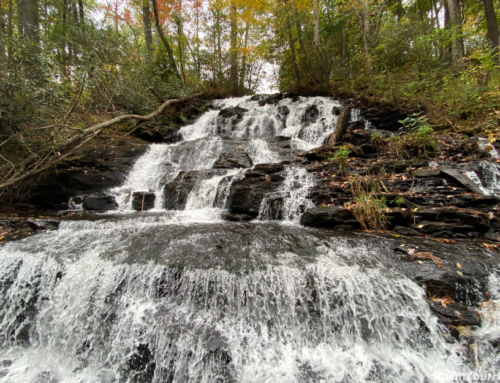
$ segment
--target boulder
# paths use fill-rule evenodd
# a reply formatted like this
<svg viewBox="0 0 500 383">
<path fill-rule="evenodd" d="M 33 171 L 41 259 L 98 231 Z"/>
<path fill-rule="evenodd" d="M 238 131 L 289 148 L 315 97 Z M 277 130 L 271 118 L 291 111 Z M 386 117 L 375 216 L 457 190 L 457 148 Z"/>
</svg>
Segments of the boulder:
<svg viewBox="0 0 500 383">
<path fill-rule="evenodd" d="M 55 219 L 50 219 L 35 218 L 31 219 L 28 219 L 27 222 L 30 227 L 35 230 L 45 231 L 46 230 L 57 230 L 59 225 L 59 221 Z"/>
<path fill-rule="evenodd" d="M 334 228 L 340 226 L 344 226 L 343 228 L 349 226 L 355 228 L 359 228 L 359 224 L 355 219 L 351 211 L 340 206 L 334 206 L 330 207 L 318 207 L 309 209 L 301 216 L 300 223 L 305 226 L 314 227 Z"/>
<path fill-rule="evenodd" d="M 500 233 L 496 233 L 491 232 L 484 234 L 484 238 L 493 241 L 500 242 Z"/>
<path fill-rule="evenodd" d="M 481 326 L 481 318 L 479 314 L 473 311 L 471 311 L 465 306 L 459 303 L 449 303 L 444 306 L 437 302 L 431 301 L 427 301 L 428 304 L 432 311 L 438 318 L 442 323 L 448 326 Z"/>
<path fill-rule="evenodd" d="M 258 165 L 253 170 L 246 173 L 245 178 L 233 182 L 231 186 L 227 202 L 227 206 L 231 214 L 243 214 L 256 218 L 259 213 L 262 201 L 265 195 L 269 193 L 276 192 L 284 179 L 283 175 L 275 174 L 270 174 L 282 168 L 283 166 L 267 164 L 263 164 L 262 166 Z"/>
<path fill-rule="evenodd" d="M 480 195 L 484 195 L 484 193 L 478 185 L 469 178 L 456 170 L 447 168 L 440 168 L 441 172 L 455 180 L 459 183 L 473 192 L 478 194 Z"/>
<path fill-rule="evenodd" d="M 149 192 L 134 192 L 132 195 L 132 206 L 134 210 L 139 211 L 145 211 L 153 209 L 154 207 L 156 197 L 155 193 Z"/>
<path fill-rule="evenodd" d="M 219 111 L 219 116 L 225 118 L 235 118 L 236 120 L 240 120 L 242 119 L 244 115 L 248 110 L 237 106 L 236 107 L 223 109 Z"/>
<path fill-rule="evenodd" d="M 98 197 L 86 196 L 83 200 L 82 207 L 84 210 L 95 211 L 105 211 L 112 210 L 118 207 L 114 196 L 102 196 Z"/>
<path fill-rule="evenodd" d="M 224 175 L 225 171 L 221 169 L 210 169 L 208 170 L 197 170 L 181 172 L 172 182 L 166 185 L 164 189 L 165 209 L 170 210 L 182 210 L 185 208 L 188 196 L 193 189 L 196 183 L 217 176 Z"/>
<path fill-rule="evenodd" d="M 216 168 L 226 169 L 243 168 L 248 168 L 253 165 L 252 161 L 249 155 L 245 152 L 234 152 L 230 153 L 223 153 L 215 163 L 213 167 Z"/>
<path fill-rule="evenodd" d="M 307 125 L 316 122 L 320 115 L 319 109 L 318 109 L 316 105 L 309 105 L 305 110 L 303 115 L 302 116 L 301 120 L 302 124 Z"/>
</svg>

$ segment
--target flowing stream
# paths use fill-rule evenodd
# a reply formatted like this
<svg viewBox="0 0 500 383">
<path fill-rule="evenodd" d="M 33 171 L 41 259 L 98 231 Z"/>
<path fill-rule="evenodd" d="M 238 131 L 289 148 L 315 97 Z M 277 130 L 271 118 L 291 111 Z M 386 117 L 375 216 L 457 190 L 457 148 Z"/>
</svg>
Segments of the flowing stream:
<svg viewBox="0 0 500 383">
<path fill-rule="evenodd" d="M 500 359 L 494 350 L 477 343 L 482 356 L 473 364 L 460 343 L 449 343 L 443 335 L 446 330 L 431 313 L 423 289 L 393 266 L 394 253 L 385 242 L 365 233 L 349 234 L 301 227 L 298 222 L 304 209 L 312 206 L 306 195 L 314 180 L 304 169 L 287 163 L 293 152 L 319 147 L 334 130 L 337 118 L 333 110 L 341 104 L 324 97 L 285 99 L 270 106 L 248 97 L 214 102 L 216 110 L 209 111 L 194 124 L 180 129 L 184 141 L 170 145 L 151 145 L 147 153 L 138 159 L 123 185 L 110 191 L 118 199 L 117 211 L 62 221 L 59 229 L 3 245 L 0 250 L 0 383 L 59 383 L 270 382 L 456 382 L 458 374 L 499 373 Z M 222 153 L 236 147 L 244 150 L 252 160 L 252 166 L 286 161 L 281 189 L 264 197 L 258 219 L 250 223 L 225 222 L 220 218 L 225 208 L 231 183 L 243 176 L 248 169 L 221 169 L 208 178 L 198 180 L 189 194 L 184 210 L 166 211 L 163 202 L 164 187 L 184 171 L 211 169 Z M 155 208 L 147 212 L 133 211 L 129 195 L 136 190 L 156 193 Z M 480 330 L 480 336 L 490 339 L 500 334 L 500 326 L 493 308 L 491 317 Z M 246 109 L 240 121 L 219 116 L 219 110 L 237 107 Z M 500 300 L 500 284 L 496 273 L 490 276 L 490 298 Z M 281 217 L 271 217 L 275 202 L 281 205 Z M 490 169 L 492 186 L 498 184 L 498 173 Z"/>
</svg>

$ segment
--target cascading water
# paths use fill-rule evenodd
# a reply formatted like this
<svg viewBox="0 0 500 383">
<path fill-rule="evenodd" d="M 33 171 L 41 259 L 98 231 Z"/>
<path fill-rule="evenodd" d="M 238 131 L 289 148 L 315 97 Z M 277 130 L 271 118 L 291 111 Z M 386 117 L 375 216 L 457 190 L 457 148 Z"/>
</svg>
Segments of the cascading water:
<svg viewBox="0 0 500 383">
<path fill-rule="evenodd" d="M 287 162 L 291 152 L 320 145 L 335 128 L 337 102 L 321 97 L 282 100 L 272 105 L 248 98 L 218 101 L 214 104 L 217 109 L 240 108 L 241 115 L 221 116 L 218 109 L 207 113 L 194 124 L 180 129 L 185 141 L 170 145 L 151 145 L 148 152 L 138 160 L 123 186 L 112 190 L 120 206 L 113 213 L 63 220 L 58 231 L 51 231 L 0 247 L 0 383 L 38 383 L 291 382 L 453 382 L 459 374 L 498 372 L 499 359 L 490 342 L 500 331 L 493 301 L 488 322 L 477 334 L 484 342 L 476 345 L 481 354 L 473 363 L 458 342 L 450 343 L 443 336 L 447 330 L 431 315 L 424 290 L 394 265 L 400 256 L 390 249 L 400 242 L 376 241 L 370 234 L 349 234 L 301 227 L 295 223 L 311 202 L 306 197 L 315 180 L 304 168 Z M 265 195 L 257 223 L 224 222 L 219 217 L 226 205 L 231 185 L 262 164 L 267 164 L 286 161 L 278 190 Z M 253 162 L 250 168 L 219 168 L 193 181 L 182 211 L 166 211 L 162 203 L 164 190 L 181 172 L 210 169 L 227 150 L 245 152 Z M 131 214 L 130 194 L 136 191 L 152 191 L 156 193 L 155 211 Z M 494 299 L 499 299 L 500 283 L 496 273 L 491 275 L 489 291 Z M 289 224 L 271 220 L 279 218 Z"/>
</svg>

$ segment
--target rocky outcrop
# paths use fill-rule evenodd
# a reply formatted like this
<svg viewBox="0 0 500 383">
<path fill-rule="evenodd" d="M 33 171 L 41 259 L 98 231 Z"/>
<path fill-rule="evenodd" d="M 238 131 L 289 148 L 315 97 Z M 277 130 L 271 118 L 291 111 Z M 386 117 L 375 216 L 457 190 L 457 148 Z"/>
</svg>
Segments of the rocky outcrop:
<svg viewBox="0 0 500 383">
<path fill-rule="evenodd" d="M 301 217 L 300 222 L 303 226 L 315 227 L 344 229 L 351 230 L 360 228 L 359 222 L 355 219 L 351 211 L 339 206 L 333 206 L 329 207 L 320 207 L 308 209 Z"/>
<path fill-rule="evenodd" d="M 150 210 L 154 208 L 156 196 L 155 193 L 149 192 L 134 192 L 132 195 L 132 206 L 134 210 L 139 211 L 145 211 Z"/>
<path fill-rule="evenodd" d="M 128 172 L 138 157 L 145 153 L 147 149 L 147 144 L 132 137 L 110 139 L 104 136 L 98 138 L 90 144 L 77 156 L 71 158 L 57 165 L 56 169 L 46 174 L 42 180 L 33 190 L 27 204 L 39 210 L 64 210 L 68 208 L 67 203 L 71 197 L 96 193 L 121 185 L 124 181 Z"/>
<path fill-rule="evenodd" d="M 86 196 L 83 200 L 82 207 L 84 210 L 102 212 L 114 209 L 118 207 L 114 196 Z"/>
<path fill-rule="evenodd" d="M 252 161 L 249 155 L 245 152 L 236 152 L 226 153 L 222 154 L 219 158 L 215 163 L 213 167 L 216 168 L 226 169 L 241 168 L 248 168 L 253 165 Z"/>
<path fill-rule="evenodd" d="M 237 106 L 236 107 L 223 109 L 219 111 L 219 116 L 227 119 L 232 118 L 235 120 L 234 121 L 238 122 L 242 119 L 244 115 L 248 110 Z"/>
<path fill-rule="evenodd" d="M 243 179 L 235 181 L 231 186 L 227 203 L 230 214 L 243 214 L 254 218 L 258 216 L 261 204 L 266 194 L 276 192 L 284 180 L 284 175 L 279 173 L 284 171 L 284 164 L 259 164 L 252 170 L 247 172 Z"/>
<path fill-rule="evenodd" d="M 189 194 L 193 189 L 195 187 L 196 183 L 217 176 L 224 175 L 225 171 L 221 169 L 213 169 L 209 170 L 197 170 L 181 172 L 171 183 L 165 185 L 164 192 L 164 205 L 166 210 L 184 210 Z"/>
</svg>

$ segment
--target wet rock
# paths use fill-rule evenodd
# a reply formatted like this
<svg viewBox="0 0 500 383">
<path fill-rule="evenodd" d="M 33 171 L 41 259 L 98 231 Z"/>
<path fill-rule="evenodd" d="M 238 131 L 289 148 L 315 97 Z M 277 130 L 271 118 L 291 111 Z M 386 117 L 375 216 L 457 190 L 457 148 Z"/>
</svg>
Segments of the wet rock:
<svg viewBox="0 0 500 383">
<path fill-rule="evenodd" d="M 135 353 L 127 360 L 127 364 L 130 371 L 128 377 L 130 382 L 139 383 L 148 383 L 153 381 L 156 365 L 154 356 L 147 344 L 140 344 L 137 348 Z"/>
<path fill-rule="evenodd" d="M 256 165 L 252 171 L 254 173 L 267 174 L 271 174 L 284 171 L 284 164 L 282 163 L 271 164 L 273 163 L 269 164 L 260 164 Z"/>
<path fill-rule="evenodd" d="M 96 211 L 104 211 L 113 210 L 118 207 L 114 196 L 101 196 L 99 197 L 85 196 L 82 205 L 83 210 Z"/>
<path fill-rule="evenodd" d="M 287 106 L 283 105 L 281 107 L 280 105 L 277 109 L 278 114 L 282 117 L 286 117 L 285 118 L 290 114 L 290 110 Z"/>
<path fill-rule="evenodd" d="M 249 155 L 245 152 L 233 152 L 231 153 L 226 153 L 222 154 L 216 162 L 213 167 L 216 168 L 232 169 L 235 168 L 248 168 L 253 165 L 252 161 Z"/>
<path fill-rule="evenodd" d="M 421 170 L 417 170 L 412 172 L 412 174 L 413 176 L 418 178 L 425 177 L 431 177 L 438 176 L 442 173 L 441 172 L 440 170 L 430 169 L 423 169 Z"/>
<path fill-rule="evenodd" d="M 493 241 L 500 242 L 500 233 L 496 233 L 491 232 L 484 234 L 484 238 Z"/>
<path fill-rule="evenodd" d="M 111 141 L 102 137 L 98 137 L 83 148 L 78 155 L 67 160 L 57 165 L 57 170 L 47 172 L 44 177 L 32 191 L 31 195 L 27 202 L 39 209 L 58 210 L 66 210 L 68 200 L 72 197 L 79 195 L 88 195 L 94 193 L 99 193 L 110 188 L 122 185 L 130 169 L 138 157 L 145 153 L 148 147 L 138 139 L 129 137 L 124 138 L 116 137 Z"/>
<path fill-rule="evenodd" d="M 155 193 L 149 192 L 134 192 L 132 195 L 132 206 L 134 210 L 139 211 L 145 211 L 153 209 L 154 207 L 156 197 Z"/>
<path fill-rule="evenodd" d="M 350 226 L 354 228 L 359 228 L 359 224 L 355 219 L 351 211 L 339 206 L 334 206 L 330 207 L 321 207 L 308 209 L 301 217 L 300 222 L 303 226 L 315 227 L 334 228 L 338 226 Z"/>
<path fill-rule="evenodd" d="M 223 109 L 219 112 L 219 116 L 225 118 L 233 118 L 238 121 L 242 119 L 244 115 L 248 110 L 237 106 L 236 107 Z"/>
<path fill-rule="evenodd" d="M 40 231 L 51 230 L 57 230 L 59 225 L 59 221 L 55 219 L 50 219 L 35 218 L 31 219 L 28 219 L 27 222 L 30 227 L 34 230 Z"/>
<path fill-rule="evenodd" d="M 341 112 L 341 107 L 339 107 L 335 106 L 334 108 L 333 106 L 332 113 L 334 115 L 335 115 L 339 116 Z"/>
<path fill-rule="evenodd" d="M 56 376 L 55 376 L 49 371 L 44 371 L 40 373 L 39 373 L 32 382 L 35 383 L 58 383 L 59 381 Z"/>
<path fill-rule="evenodd" d="M 460 226 L 468 226 L 479 232 L 484 233 L 490 228 L 490 220 L 488 214 L 480 211 L 453 208 L 434 209 L 419 209 L 413 213 L 417 222 L 421 222 L 417 227 L 424 224 L 424 228 L 418 228 L 418 230 L 426 228 L 424 221 L 437 222 L 449 225 L 454 232 L 461 232 Z M 429 230 L 438 229 L 436 227 Z"/>
<path fill-rule="evenodd" d="M 320 115 L 319 109 L 318 109 L 316 105 L 311 105 L 306 108 L 301 120 L 302 124 L 307 125 L 311 124 L 316 122 Z"/>
<path fill-rule="evenodd" d="M 255 217 L 249 215 L 243 214 L 234 214 L 228 213 L 224 212 L 226 213 L 222 213 L 221 218 L 224 220 L 232 222 L 247 222 L 253 220 Z"/>
<path fill-rule="evenodd" d="M 459 303 L 448 303 L 445 307 L 438 302 L 430 301 L 426 301 L 434 314 L 435 313 L 442 323 L 446 325 L 461 326 L 481 326 L 481 318 L 479 314 L 475 312 L 470 310 L 465 306 Z"/>
<path fill-rule="evenodd" d="M 473 192 L 482 195 L 484 195 L 483 191 L 482 191 L 478 185 L 467 177 L 456 170 L 452 169 L 446 168 L 441 167 L 440 169 L 442 173 L 443 173 L 457 181 L 459 183 Z"/>
<path fill-rule="evenodd" d="M 409 236 L 420 236 L 420 233 L 417 231 L 411 228 L 402 226 L 395 226 L 393 230 L 397 233 L 402 235 Z"/>
<path fill-rule="evenodd" d="M 256 165 L 254 169 L 248 171 L 243 179 L 235 181 L 231 186 L 227 202 L 227 206 L 230 212 L 234 214 L 245 214 L 252 217 L 256 217 L 258 215 L 262 201 L 265 195 L 269 193 L 276 192 L 285 178 L 283 174 L 280 173 L 284 171 L 284 165 L 280 163 L 278 164 L 262 164 Z"/>
<path fill-rule="evenodd" d="M 188 196 L 198 182 L 209 179 L 215 176 L 225 175 L 225 171 L 221 169 L 210 169 L 208 170 L 197 170 L 181 172 L 172 182 L 166 185 L 164 189 L 165 207 L 166 210 L 182 210 L 185 208 Z"/>
</svg>

